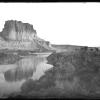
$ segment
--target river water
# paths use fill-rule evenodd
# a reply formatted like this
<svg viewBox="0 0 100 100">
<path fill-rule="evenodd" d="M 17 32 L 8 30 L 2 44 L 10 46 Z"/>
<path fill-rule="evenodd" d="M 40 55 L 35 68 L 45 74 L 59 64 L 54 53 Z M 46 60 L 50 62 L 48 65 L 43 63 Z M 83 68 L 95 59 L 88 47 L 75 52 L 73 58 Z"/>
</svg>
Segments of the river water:
<svg viewBox="0 0 100 100">
<path fill-rule="evenodd" d="M 45 74 L 45 71 L 53 67 L 52 65 L 48 64 L 47 63 L 47 56 L 41 55 L 43 56 L 35 55 L 30 55 L 32 56 L 28 56 L 22 57 L 24 58 L 20 60 L 14 64 L 2 65 L 0 65 L 0 97 L 3 97 L 4 95 L 8 95 L 15 92 L 19 92 L 22 90 L 20 89 L 22 85 L 26 80 L 30 78 L 34 80 L 38 80 L 39 78 Z"/>
</svg>

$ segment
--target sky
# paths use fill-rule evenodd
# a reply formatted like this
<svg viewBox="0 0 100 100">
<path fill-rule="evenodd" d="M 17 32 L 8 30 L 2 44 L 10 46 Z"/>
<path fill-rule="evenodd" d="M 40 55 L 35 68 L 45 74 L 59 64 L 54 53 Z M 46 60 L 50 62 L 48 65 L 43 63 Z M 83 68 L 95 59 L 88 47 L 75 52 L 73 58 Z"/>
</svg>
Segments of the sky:
<svg viewBox="0 0 100 100">
<path fill-rule="evenodd" d="M 93 47 L 98 46 L 100 46 L 100 3 L 0 3 L 0 32 L 3 29 L 5 21 L 10 20 L 16 20 L 21 21 L 25 23 L 29 23 L 33 25 L 34 29 L 37 31 L 37 35 L 41 38 L 47 41 L 51 41 L 49 42 L 53 44 L 72 45 L 89 46 Z"/>
</svg>

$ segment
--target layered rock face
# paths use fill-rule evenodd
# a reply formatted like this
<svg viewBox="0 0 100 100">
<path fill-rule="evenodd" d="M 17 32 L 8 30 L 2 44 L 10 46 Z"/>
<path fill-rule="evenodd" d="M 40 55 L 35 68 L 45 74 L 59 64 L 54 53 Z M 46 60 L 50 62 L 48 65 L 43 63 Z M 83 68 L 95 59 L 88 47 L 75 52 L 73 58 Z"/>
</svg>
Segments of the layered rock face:
<svg viewBox="0 0 100 100">
<path fill-rule="evenodd" d="M 10 49 L 20 49 L 31 50 L 35 50 L 39 49 L 37 50 L 41 49 L 41 51 L 43 50 L 47 50 L 51 48 L 50 45 L 51 44 L 47 41 L 43 41 L 45 40 L 41 39 L 37 36 L 37 32 L 36 31 L 31 24 L 26 23 L 22 23 L 21 21 L 8 20 L 10 21 L 6 21 L 2 32 L 0 32 L 1 39 L 0 40 L 0 47 L 3 49 L 7 48 Z"/>
<path fill-rule="evenodd" d="M 6 23 L 5 23 L 3 31 L 1 32 L 1 36 L 6 40 L 11 40 L 24 41 L 28 41 L 33 39 L 36 35 L 36 30 L 33 29 L 33 26 L 27 23 L 22 23 L 21 21 L 17 21 L 9 20 L 11 21 L 6 21 Z"/>
</svg>

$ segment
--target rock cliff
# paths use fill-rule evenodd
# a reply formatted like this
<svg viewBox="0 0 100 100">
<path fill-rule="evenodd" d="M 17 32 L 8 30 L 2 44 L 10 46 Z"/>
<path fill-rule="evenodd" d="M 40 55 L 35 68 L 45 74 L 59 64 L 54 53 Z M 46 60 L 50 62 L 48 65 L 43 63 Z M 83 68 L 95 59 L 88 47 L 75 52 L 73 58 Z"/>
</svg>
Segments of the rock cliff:
<svg viewBox="0 0 100 100">
<path fill-rule="evenodd" d="M 4 26 L 3 30 L 0 35 L 6 40 L 16 40 L 20 41 L 24 40 L 28 41 L 26 40 L 31 40 L 32 38 L 36 36 L 36 30 L 34 30 L 33 26 L 27 23 L 23 23 L 20 21 L 18 21 L 14 20 L 16 21 L 10 20 L 8 21 L 6 21 Z"/>
<path fill-rule="evenodd" d="M 50 47 L 50 43 L 49 42 L 42 39 L 37 36 L 37 32 L 36 31 L 33 27 L 33 25 L 26 23 L 24 23 L 20 21 L 13 20 L 10 20 L 6 21 L 3 29 L 1 33 L 0 31 L 0 48 L 2 49 L 6 49 L 4 48 L 9 49 L 18 49 L 33 50 L 38 50 L 42 51 L 44 50 L 48 50 L 52 47 Z"/>
</svg>

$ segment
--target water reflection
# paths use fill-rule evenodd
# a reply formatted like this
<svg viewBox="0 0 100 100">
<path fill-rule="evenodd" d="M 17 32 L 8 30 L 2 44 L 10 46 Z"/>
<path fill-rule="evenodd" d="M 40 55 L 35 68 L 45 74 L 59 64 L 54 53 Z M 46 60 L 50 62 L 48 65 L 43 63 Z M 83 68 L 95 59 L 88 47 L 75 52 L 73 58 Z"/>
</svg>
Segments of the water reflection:
<svg viewBox="0 0 100 100">
<path fill-rule="evenodd" d="M 20 88 L 21 86 L 25 81 L 26 80 L 30 78 L 34 79 L 32 80 L 37 80 L 43 75 L 44 75 L 45 70 L 49 69 L 50 68 L 54 66 L 47 64 L 47 61 L 45 56 L 41 56 L 37 55 L 39 56 L 29 56 L 25 57 L 19 61 L 14 64 L 4 65 L 0 65 L 0 97 L 5 94 L 9 94 L 11 93 L 20 91 Z"/>
</svg>

